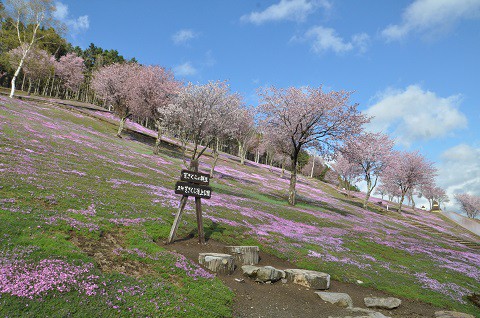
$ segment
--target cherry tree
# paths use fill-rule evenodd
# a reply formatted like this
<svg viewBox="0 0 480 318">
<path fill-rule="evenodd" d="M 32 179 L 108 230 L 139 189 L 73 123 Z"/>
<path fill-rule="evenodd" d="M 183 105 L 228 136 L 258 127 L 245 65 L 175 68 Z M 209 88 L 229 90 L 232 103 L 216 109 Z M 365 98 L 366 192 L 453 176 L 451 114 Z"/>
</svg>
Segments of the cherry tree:
<svg viewBox="0 0 480 318">
<path fill-rule="evenodd" d="M 431 162 L 427 161 L 418 151 L 412 152 L 402 152 L 394 151 L 392 155 L 393 159 L 384 171 L 382 175 L 382 182 L 389 185 L 391 187 L 396 187 L 400 193 L 400 197 L 398 211 L 401 212 L 402 204 L 406 195 L 411 191 L 417 187 L 420 188 L 423 184 L 433 183 L 433 179 L 436 174 L 436 170 Z"/>
<path fill-rule="evenodd" d="M 376 195 L 380 195 L 383 201 L 385 195 L 388 195 L 388 191 L 385 185 L 383 184 L 381 184 L 377 186 L 375 192 Z"/>
<path fill-rule="evenodd" d="M 430 211 L 432 209 L 434 200 L 435 201 L 437 201 L 439 205 L 443 202 L 448 198 L 444 189 L 434 185 L 435 184 L 426 184 L 421 186 L 419 193 L 419 197 L 423 197 L 427 199 L 429 203 L 430 207 Z"/>
<path fill-rule="evenodd" d="M 292 162 L 292 170 L 289 189 L 289 204 L 296 205 L 296 188 L 298 156 L 302 148 L 317 148 L 327 153 L 338 147 L 341 143 L 360 133 L 363 125 L 369 120 L 357 110 L 357 105 L 348 105 L 351 93 L 343 91 L 323 92 L 322 87 L 316 88 L 308 87 L 298 88 L 292 87 L 285 89 L 271 87 L 259 91 L 261 101 L 260 108 L 266 133 L 279 143 L 286 141 L 288 142 L 287 150 Z"/>
<path fill-rule="evenodd" d="M 242 105 L 242 97 L 238 94 L 231 94 L 227 93 L 223 102 L 218 105 L 212 110 L 211 117 L 210 131 L 209 134 L 212 141 L 212 148 L 213 162 L 211 166 L 210 176 L 213 177 L 214 172 L 219 156 L 219 143 L 221 139 L 231 138 L 234 134 L 236 128 L 234 124 L 235 120 L 234 118 L 238 116 Z"/>
<path fill-rule="evenodd" d="M 26 56 L 24 56 L 24 48 L 21 46 L 13 49 L 8 52 L 9 60 L 10 64 L 17 70 L 23 58 L 23 72 L 25 76 L 24 81 L 26 76 L 29 82 L 28 89 L 28 94 L 30 94 L 33 84 L 38 81 L 39 82 L 43 79 L 47 77 L 51 74 L 53 69 L 53 65 L 51 57 L 49 53 L 36 47 L 31 48 Z M 23 83 L 22 88 L 23 90 Z"/>
<path fill-rule="evenodd" d="M 136 74 L 141 71 L 141 66 L 134 63 L 130 63 L 124 64 L 116 63 L 100 68 L 93 73 L 92 86 L 96 93 L 107 102 L 113 106 L 114 113 L 120 117 L 119 129 L 116 135 L 120 138 L 127 118 L 133 115 L 132 108 L 134 99 L 132 99 L 132 92 L 130 88 L 134 79 L 137 79 Z"/>
<path fill-rule="evenodd" d="M 76 53 L 69 53 L 66 55 L 61 57 L 55 64 L 55 74 L 59 77 L 67 91 L 71 91 L 74 92 L 79 90 L 80 86 L 84 82 L 84 77 L 85 67 L 83 58 L 76 55 Z M 67 97 L 68 99 L 68 95 L 66 92 Z"/>
<path fill-rule="evenodd" d="M 380 133 L 364 133 L 356 138 L 347 142 L 342 150 L 342 152 L 348 161 L 353 164 L 357 165 L 367 185 L 366 195 L 363 203 L 363 207 L 366 208 L 371 194 L 377 183 L 379 176 L 387 166 L 391 159 L 394 143 L 387 135 Z"/>
<path fill-rule="evenodd" d="M 176 100 L 176 108 L 177 127 L 180 131 L 180 135 L 184 150 L 184 160 L 185 158 L 187 140 L 193 142 L 193 147 L 190 164 L 190 168 L 193 169 L 198 165 L 198 160 L 216 137 L 217 126 L 224 127 L 223 119 L 228 119 L 228 115 L 222 118 L 223 109 L 239 102 L 239 97 L 235 94 L 230 94 L 229 86 L 224 82 L 217 81 L 208 83 L 203 85 L 196 85 L 189 83 L 180 91 Z M 199 150 L 202 140 L 206 146 Z"/>
<path fill-rule="evenodd" d="M 232 136 L 236 141 L 238 145 L 238 155 L 240 158 L 240 162 L 243 166 L 248 151 L 250 147 L 254 146 L 256 139 L 256 130 L 254 118 L 254 112 L 252 108 L 244 107 L 240 107 L 235 113 L 232 124 L 233 126 L 233 131 Z"/>
<path fill-rule="evenodd" d="M 320 175 L 320 174 L 324 168 L 324 163 L 322 157 L 321 157 L 316 149 L 310 149 L 307 151 L 309 155 L 309 160 L 302 170 L 302 174 L 311 176 L 309 178 L 313 178 Z"/>
<path fill-rule="evenodd" d="M 154 149 L 154 153 L 158 155 L 164 127 L 166 126 L 167 119 L 175 109 L 173 105 L 176 97 L 180 91 L 182 83 L 176 80 L 172 72 L 160 66 L 144 66 L 137 69 L 130 81 L 131 85 L 129 86 L 132 111 L 137 115 L 141 117 L 154 119 L 157 130 L 157 137 Z"/>
<path fill-rule="evenodd" d="M 10 98 L 13 98 L 15 91 L 16 80 L 31 49 L 40 38 L 38 34 L 39 29 L 51 27 L 56 24 L 58 24 L 54 18 L 55 6 L 52 0 L 5 0 L 5 8 L 7 15 L 13 19 L 15 28 L 17 32 L 17 38 L 21 52 L 20 59 L 11 81 L 11 87 Z"/>
<path fill-rule="evenodd" d="M 350 189 L 351 185 L 355 184 L 360 178 L 359 176 L 363 173 L 361 169 L 356 163 L 353 163 L 345 157 L 340 154 L 331 165 L 332 169 L 339 175 L 342 181 L 341 186 L 346 189 L 348 195 L 350 195 Z"/>
<path fill-rule="evenodd" d="M 461 194 L 456 194 L 455 197 L 456 200 L 460 205 L 462 209 L 467 215 L 470 218 L 476 218 L 479 213 L 480 209 L 480 197 L 478 196 L 472 195 L 465 193 Z"/>
</svg>

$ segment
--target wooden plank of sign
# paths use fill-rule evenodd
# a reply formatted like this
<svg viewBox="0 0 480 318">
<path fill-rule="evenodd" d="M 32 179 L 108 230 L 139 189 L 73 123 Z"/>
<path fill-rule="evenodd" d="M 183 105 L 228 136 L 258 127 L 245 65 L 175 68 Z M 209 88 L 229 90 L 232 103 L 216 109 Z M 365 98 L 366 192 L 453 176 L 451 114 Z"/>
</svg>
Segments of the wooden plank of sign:
<svg viewBox="0 0 480 318">
<path fill-rule="evenodd" d="M 181 173 L 181 181 L 184 181 L 198 184 L 207 185 L 209 184 L 210 175 L 208 174 L 202 173 L 186 170 L 182 170 Z"/>
<path fill-rule="evenodd" d="M 199 198 L 201 198 L 210 199 L 211 195 L 211 187 L 195 184 L 186 182 L 182 182 L 180 181 L 176 183 L 175 188 L 175 194 L 181 194 L 187 196 L 193 196 Z"/>
</svg>

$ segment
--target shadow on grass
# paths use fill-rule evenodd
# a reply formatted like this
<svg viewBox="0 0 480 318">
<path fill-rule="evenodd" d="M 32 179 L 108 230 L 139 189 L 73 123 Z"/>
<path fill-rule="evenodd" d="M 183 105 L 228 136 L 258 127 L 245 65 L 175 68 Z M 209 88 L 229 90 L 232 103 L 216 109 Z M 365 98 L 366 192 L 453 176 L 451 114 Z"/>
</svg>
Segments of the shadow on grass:
<svg viewBox="0 0 480 318">
<path fill-rule="evenodd" d="M 256 182 L 249 180 L 248 180 L 241 178 L 235 177 L 229 174 L 226 174 L 221 172 L 215 171 L 214 174 L 214 178 L 218 179 L 231 180 L 236 181 L 241 183 L 250 184 L 256 184 Z"/>
<path fill-rule="evenodd" d="M 343 216 L 348 216 L 353 214 L 347 211 L 339 209 L 327 203 L 322 201 L 314 200 L 310 198 L 298 195 L 297 196 L 297 202 L 298 204 L 302 204 L 308 206 L 313 206 L 322 208 L 331 212 L 339 214 Z"/>
<path fill-rule="evenodd" d="M 216 222 L 212 222 L 208 227 L 204 227 L 205 240 L 207 241 L 211 238 L 213 234 L 217 233 L 222 234 L 226 229 L 226 228 Z M 184 241 L 189 240 L 195 237 L 198 237 L 198 229 L 196 228 L 194 229 L 188 233 L 187 237 L 179 239 L 176 240 L 178 241 Z"/>
<path fill-rule="evenodd" d="M 374 203 L 370 202 L 369 202 L 367 206 L 367 210 L 374 213 L 382 215 L 385 215 L 388 211 L 382 206 L 375 205 Z M 363 202 L 354 200 L 353 199 L 343 198 L 337 198 L 338 200 L 350 205 L 363 209 L 364 209 L 363 204 Z"/>
<path fill-rule="evenodd" d="M 153 155 L 154 146 L 155 148 L 156 138 L 148 135 L 128 129 L 125 129 L 122 133 L 125 139 L 129 139 L 134 140 L 150 147 Z M 177 145 L 168 142 L 164 140 L 161 140 L 160 148 L 160 152 L 170 157 L 174 158 L 181 159 L 183 155 L 182 149 Z"/>
</svg>

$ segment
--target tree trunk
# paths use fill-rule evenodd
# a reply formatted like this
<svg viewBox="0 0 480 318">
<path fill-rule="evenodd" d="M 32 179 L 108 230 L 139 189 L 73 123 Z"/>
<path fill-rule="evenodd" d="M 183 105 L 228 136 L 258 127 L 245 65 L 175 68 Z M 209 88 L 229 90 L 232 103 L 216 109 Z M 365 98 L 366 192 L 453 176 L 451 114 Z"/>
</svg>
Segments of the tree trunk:
<svg viewBox="0 0 480 318">
<path fill-rule="evenodd" d="M 23 78 L 21 88 L 22 91 L 24 91 L 24 87 L 26 78 L 25 71 L 23 74 Z"/>
<path fill-rule="evenodd" d="M 366 197 L 365 197 L 363 205 L 364 209 L 367 209 L 368 201 L 370 197 L 371 193 L 375 187 L 377 183 L 378 177 L 375 177 L 375 181 L 372 187 L 372 181 L 370 177 L 368 175 L 366 179 L 367 183 L 367 190 Z M 382 198 L 383 200 L 383 195 Z"/>
<path fill-rule="evenodd" d="M 53 76 L 51 85 L 49 94 L 50 98 L 53 94 L 54 89 L 55 77 Z"/>
<path fill-rule="evenodd" d="M 242 144 L 239 140 L 237 143 L 238 143 L 238 157 L 240 157 L 241 159 L 243 150 Z"/>
<path fill-rule="evenodd" d="M 18 76 L 22 68 L 26 57 L 30 48 L 30 46 L 23 55 L 17 68 L 11 81 L 11 91 L 9 97 L 12 98 L 13 98 L 15 91 L 16 79 Z"/>
<path fill-rule="evenodd" d="M 296 203 L 296 190 L 297 172 L 297 168 L 298 154 L 300 150 L 301 149 L 295 149 L 292 158 L 291 156 L 292 161 L 292 165 L 290 181 L 289 188 L 289 196 L 288 201 L 290 205 L 295 205 Z"/>
<path fill-rule="evenodd" d="M 405 193 L 402 192 L 401 197 L 399 199 L 399 203 L 398 212 L 401 212 L 403 201 L 404 201 Z"/>
<path fill-rule="evenodd" d="M 156 156 L 157 155 L 161 152 L 160 151 L 161 138 L 163 134 L 161 126 L 159 120 L 155 120 L 155 124 L 157 128 L 157 136 L 153 152 Z"/>
<path fill-rule="evenodd" d="M 43 96 L 47 96 L 47 93 L 50 81 L 51 78 L 49 76 L 44 86 L 42 94 Z"/>
<path fill-rule="evenodd" d="M 210 177 L 213 178 L 214 172 L 214 170 L 216 166 L 218 160 L 219 154 L 219 141 L 217 137 L 216 142 L 216 144 L 214 148 L 213 154 L 214 160 L 212 166 L 211 165 Z"/>
<path fill-rule="evenodd" d="M 31 92 L 32 84 L 30 77 L 28 80 L 29 84 L 28 82 L 28 87 L 27 96 L 30 96 Z"/>
<path fill-rule="evenodd" d="M 312 167 L 311 171 L 310 178 L 313 178 L 314 169 L 315 165 L 315 156 L 313 156 Z"/>
<path fill-rule="evenodd" d="M 40 92 L 41 79 L 39 79 L 37 83 L 37 88 L 36 86 L 35 94 L 40 95 L 39 90 Z"/>
<path fill-rule="evenodd" d="M 117 133 L 117 137 L 121 138 L 121 134 L 124 128 L 124 125 L 128 116 L 124 116 L 126 117 L 122 117 L 120 121 L 119 128 Z"/>
</svg>

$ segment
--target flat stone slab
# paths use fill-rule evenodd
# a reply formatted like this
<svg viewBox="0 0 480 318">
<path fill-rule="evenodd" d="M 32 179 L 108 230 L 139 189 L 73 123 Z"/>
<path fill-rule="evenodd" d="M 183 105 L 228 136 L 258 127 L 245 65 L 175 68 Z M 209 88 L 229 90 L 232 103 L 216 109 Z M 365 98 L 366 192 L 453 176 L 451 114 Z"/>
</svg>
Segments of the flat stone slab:
<svg viewBox="0 0 480 318">
<path fill-rule="evenodd" d="M 277 269 L 271 266 L 266 266 L 262 267 L 250 265 L 243 265 L 242 268 L 243 274 L 248 277 L 253 278 L 257 281 L 264 282 L 275 282 L 285 277 L 285 271 Z"/>
<path fill-rule="evenodd" d="M 310 288 L 314 289 L 325 290 L 330 287 L 330 275 L 325 273 L 316 271 L 299 269 L 286 269 L 285 272 L 287 280 L 300 285 Z"/>
<path fill-rule="evenodd" d="M 364 300 L 365 306 L 371 308 L 392 309 L 399 307 L 401 304 L 401 300 L 397 298 L 391 297 L 384 298 L 376 297 L 365 297 Z"/>
<path fill-rule="evenodd" d="M 321 299 L 332 304 L 333 304 L 337 305 L 341 307 L 352 308 L 353 306 L 353 302 L 351 298 L 348 294 L 344 293 L 324 292 L 315 292 Z"/>
<path fill-rule="evenodd" d="M 375 310 L 361 308 L 357 307 L 347 309 L 353 312 L 367 313 L 366 314 L 366 315 L 358 317 L 358 316 L 354 318 L 391 318 L 388 316 L 386 316 L 379 312 L 373 311 Z"/>
<path fill-rule="evenodd" d="M 438 318 L 475 318 L 474 316 L 469 314 L 452 311 L 439 311 L 435 312 L 435 317 Z"/>
</svg>

